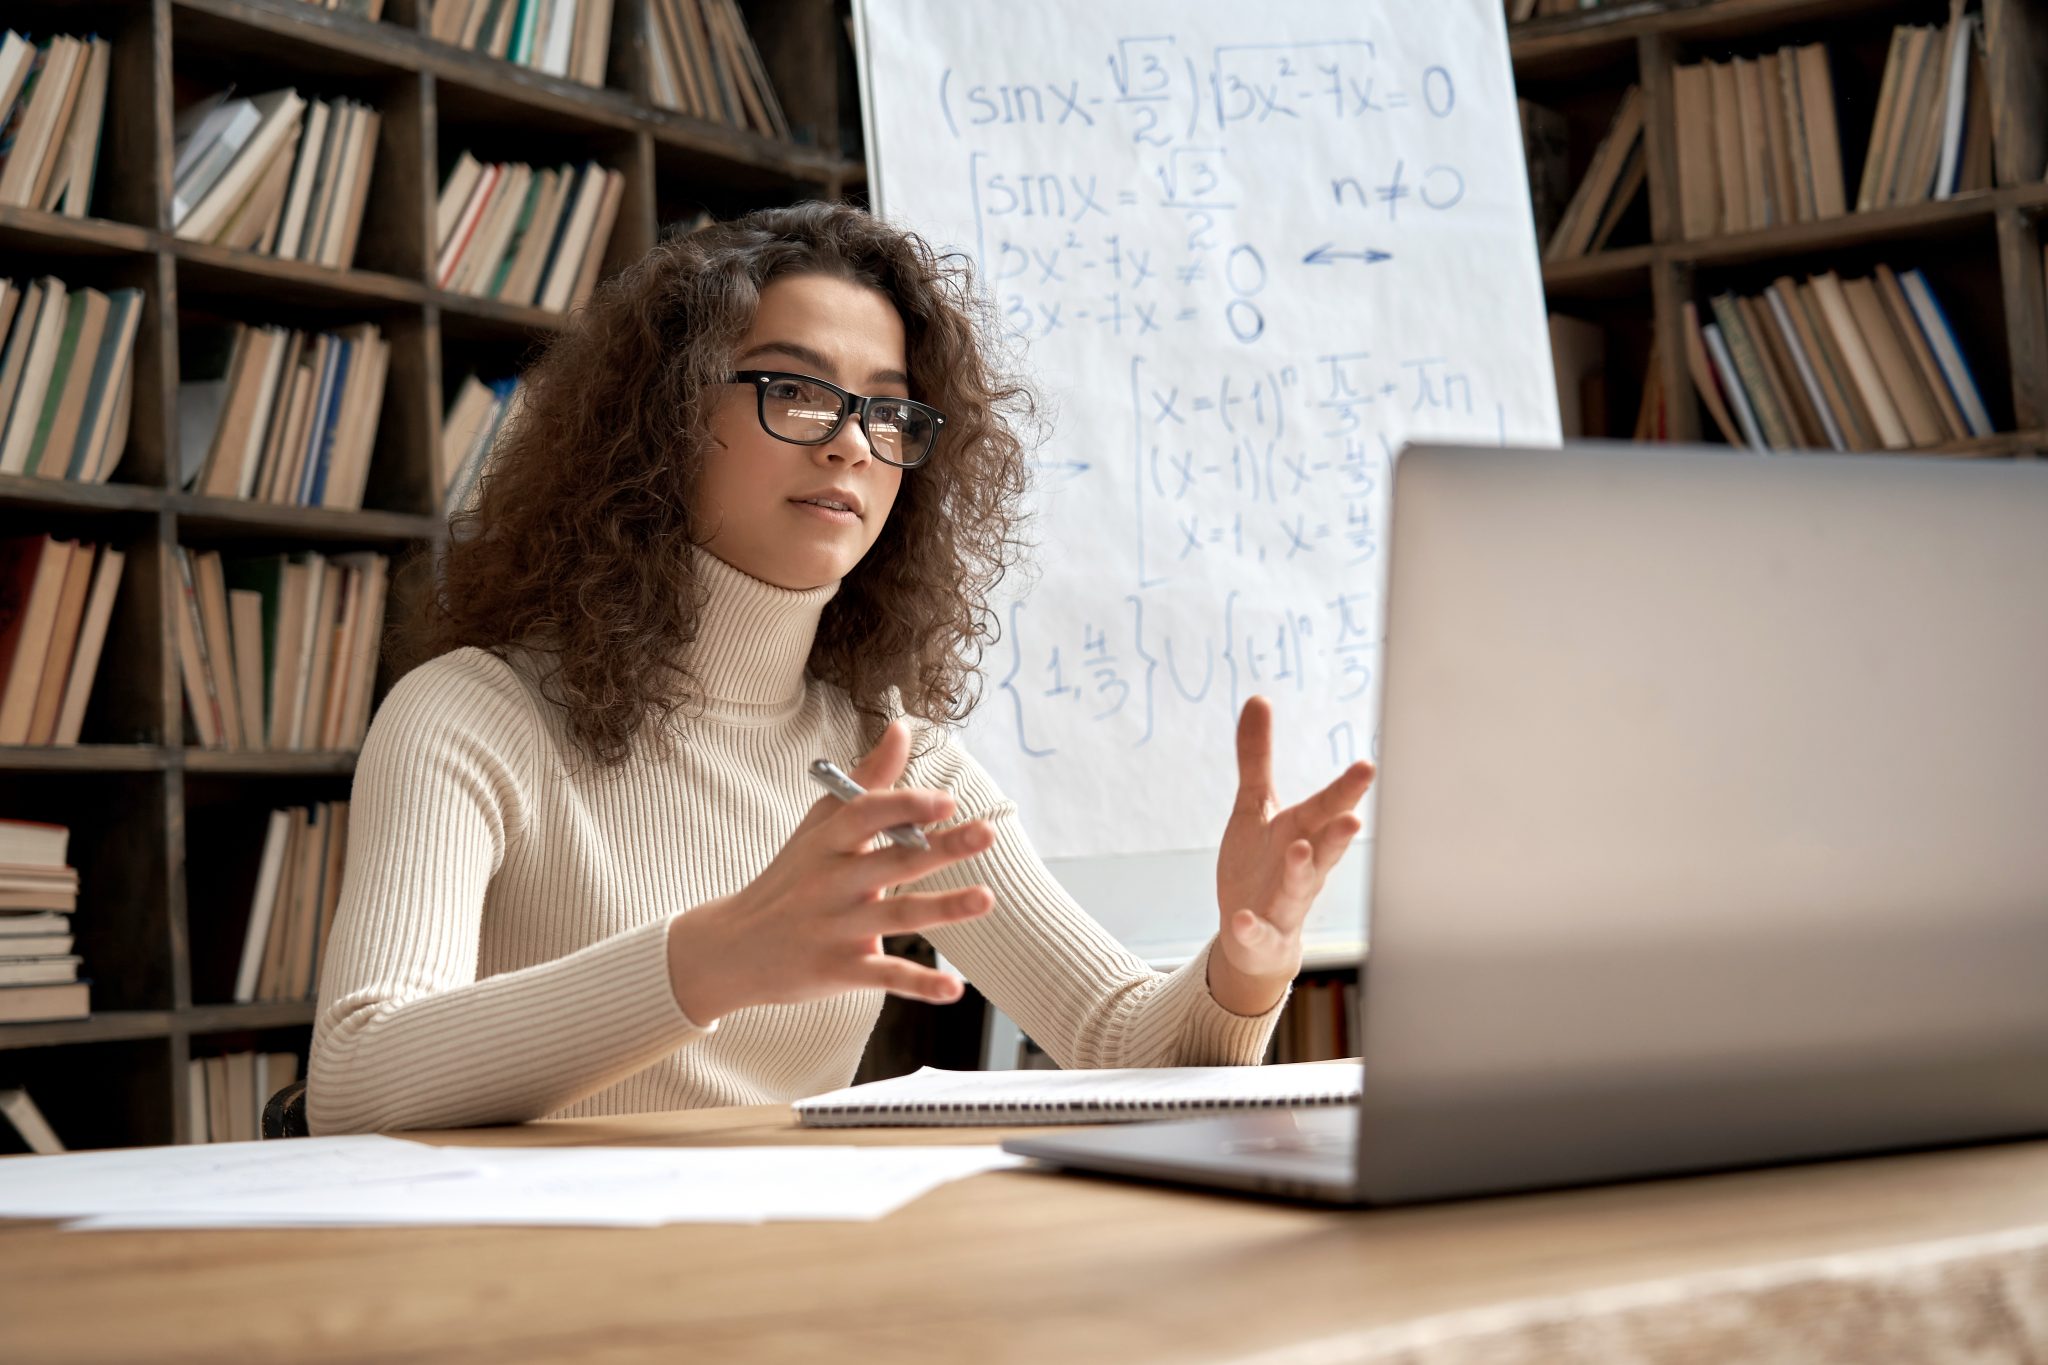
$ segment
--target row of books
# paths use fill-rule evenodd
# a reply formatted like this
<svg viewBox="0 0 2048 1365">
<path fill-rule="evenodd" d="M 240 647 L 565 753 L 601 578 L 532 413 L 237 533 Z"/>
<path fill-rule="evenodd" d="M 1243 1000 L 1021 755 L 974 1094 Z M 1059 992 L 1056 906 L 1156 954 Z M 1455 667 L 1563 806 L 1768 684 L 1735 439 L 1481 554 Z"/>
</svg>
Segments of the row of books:
<svg viewBox="0 0 2048 1365">
<path fill-rule="evenodd" d="M 428 32 L 438 40 L 591 86 L 604 85 L 610 37 L 612 0 L 433 0 Z"/>
<path fill-rule="evenodd" d="M 485 382 L 470 374 L 463 380 L 444 417 L 437 470 L 445 508 L 451 514 L 464 508 L 472 497 L 483 466 L 519 391 L 517 377 Z"/>
<path fill-rule="evenodd" d="M 347 510 L 361 509 L 382 405 L 391 347 L 373 324 L 363 323 L 330 332 L 308 333 L 273 325 L 236 324 L 187 330 L 183 358 L 194 377 L 179 384 L 180 484 L 203 495 Z"/>
<path fill-rule="evenodd" d="M 1358 1012 L 1358 986 L 1353 980 L 1307 980 L 1297 983 L 1275 1029 L 1267 1061 L 1277 1064 L 1331 1060 L 1358 1056 L 1358 1048 L 1350 1039 Z"/>
<path fill-rule="evenodd" d="M 188 1128 L 193 1142 L 255 1141 L 261 1136 L 261 1116 L 270 1096 L 298 1079 L 299 1059 L 291 1052 L 265 1053 L 243 1052 L 188 1059 Z"/>
<path fill-rule="evenodd" d="M 130 422 L 134 344 L 144 307 L 142 293 L 133 287 L 104 292 L 88 287 L 74 289 L 53 276 L 22 285 L 0 278 L 0 425 L 0 474 L 25 474 L 95 483 L 106 481 L 124 454 Z"/>
<path fill-rule="evenodd" d="M 1827 45 L 1815 43 L 1749 57 L 1673 65 L 1672 80 L 1681 230 L 1687 239 L 1830 218 L 1849 211 L 1833 77 Z M 1861 211 L 1938 199 L 1993 186 L 1993 137 L 1980 15 L 1958 11 L 1947 27 L 1903 25 L 1894 29 L 1854 208 Z M 1547 211 L 1568 158 L 1563 118 L 1553 111 L 1521 101 L 1525 152 L 1545 260 L 1567 259 L 1601 249 L 1645 183 L 1644 101 L 1637 86 L 1627 89 L 1568 206 L 1554 215 Z"/>
<path fill-rule="evenodd" d="M 28 207 L 82 217 L 90 206 L 107 93 L 111 48 L 104 38 L 55 35 L 39 45 L 11 30 L 0 34 L 0 204 Z"/>
<path fill-rule="evenodd" d="M 1948 26 L 1898 26 L 1893 31 L 1857 201 L 1858 211 L 1948 198 L 1956 193 L 1993 187 L 1991 120 L 1980 14 L 1963 12 L 1958 4 Z"/>
<path fill-rule="evenodd" d="M 788 141 L 792 135 L 764 64 L 734 0 L 649 0 L 646 20 L 651 92 L 654 102 L 691 115 Z"/>
<path fill-rule="evenodd" d="M 375 162 L 382 116 L 373 108 L 350 99 L 306 101 L 295 90 L 285 89 L 249 98 L 232 98 L 224 91 L 179 113 L 173 213 L 177 237 L 346 269 L 352 266 Z"/>
<path fill-rule="evenodd" d="M 67 863 L 70 830 L 61 824 L 0 819 L 0 1023 L 86 1017 L 89 1013 L 90 981 L 81 980 L 70 919 L 75 910 L 79 882 L 77 870 Z"/>
<path fill-rule="evenodd" d="M 234 990 L 236 1003 L 311 999 L 317 985 L 320 961 L 338 903 L 348 828 L 348 802 L 340 801 L 271 811 Z"/>
<path fill-rule="evenodd" d="M 1672 75 L 1682 231 L 1690 238 L 1839 216 L 1846 206 L 1834 91 L 1827 50 L 1817 43 L 1747 58 L 1675 66 Z"/>
<path fill-rule="evenodd" d="M 1703 321 L 1695 304 L 1686 304 L 1689 370 L 1714 421 L 1731 443 L 1762 449 L 1830 448 L 1839 451 L 1918 448 L 1992 434 L 1992 423 L 1945 313 L 1922 272 L 1879 266 L 1870 278 L 1844 279 L 1829 271 L 1800 282 L 1784 276 L 1755 297 L 1719 294 L 1710 301 L 1712 321 Z"/>
<path fill-rule="evenodd" d="M 375 163 L 381 115 L 370 106 L 349 100 L 305 100 L 297 90 L 276 90 L 244 98 L 224 89 L 178 112 L 170 210 L 172 229 L 180 239 L 342 268 L 352 265 Z"/>
<path fill-rule="evenodd" d="M 342 750 L 358 747 L 367 728 L 388 584 L 389 559 L 374 553 L 272 555 L 231 559 L 181 546 L 176 551 L 185 609 L 176 613 L 175 628 L 184 695 L 201 747 L 243 750 Z"/>
<path fill-rule="evenodd" d="M 120 549 L 35 535 L 0 540 L 0 745 L 76 745 L 92 691 L 126 557 Z"/>
<path fill-rule="evenodd" d="M 467 152 L 460 156 L 441 187 L 436 206 L 436 281 L 441 289 L 561 312 L 578 307 L 594 288 L 624 192 L 624 174 L 589 162 L 582 167 L 534 168 L 524 163 L 483 163 Z"/>
</svg>

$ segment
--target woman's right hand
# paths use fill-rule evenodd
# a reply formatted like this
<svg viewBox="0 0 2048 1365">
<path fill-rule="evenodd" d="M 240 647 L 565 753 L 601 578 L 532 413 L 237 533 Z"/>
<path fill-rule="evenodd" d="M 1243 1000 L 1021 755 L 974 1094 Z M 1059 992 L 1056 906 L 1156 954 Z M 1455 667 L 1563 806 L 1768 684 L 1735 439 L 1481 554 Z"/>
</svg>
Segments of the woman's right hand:
<svg viewBox="0 0 2048 1365">
<path fill-rule="evenodd" d="M 986 821 L 972 821 L 929 836 L 927 852 L 877 841 L 883 830 L 901 824 L 927 825 L 950 818 L 955 808 L 949 792 L 892 788 L 904 770 L 909 750 L 908 729 L 897 721 L 850 775 L 869 793 L 848 803 L 828 795 L 819 799 L 765 870 L 740 892 L 696 907 L 672 921 L 668 937 L 669 978 L 680 1010 L 699 1026 L 747 1005 L 796 1003 L 859 989 L 879 988 L 909 999 L 948 1004 L 962 994 L 957 978 L 882 952 L 881 938 L 978 917 L 992 908 L 993 897 L 986 887 L 888 897 L 885 892 L 989 848 L 995 835 Z"/>
</svg>

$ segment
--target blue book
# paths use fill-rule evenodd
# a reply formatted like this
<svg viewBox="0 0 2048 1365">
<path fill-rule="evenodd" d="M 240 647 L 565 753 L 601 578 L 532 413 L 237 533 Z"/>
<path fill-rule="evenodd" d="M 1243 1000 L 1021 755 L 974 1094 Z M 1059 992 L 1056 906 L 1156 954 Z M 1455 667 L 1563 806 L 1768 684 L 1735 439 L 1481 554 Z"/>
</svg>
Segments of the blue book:
<svg viewBox="0 0 2048 1365">
<path fill-rule="evenodd" d="M 1981 437 L 1993 434 L 1993 424 L 1945 311 L 1921 271 L 1913 268 L 1898 275 L 1902 290 L 1972 435 Z"/>
<path fill-rule="evenodd" d="M 335 436 L 340 423 L 342 400 L 345 396 L 347 377 L 355 343 L 336 337 L 337 342 L 331 398 L 325 423 L 319 432 L 317 459 L 309 459 L 307 493 L 301 500 L 304 505 L 317 507 L 322 504 Z"/>
<path fill-rule="evenodd" d="M 126 370 L 135 332 L 135 318 L 141 307 L 142 295 L 138 288 L 126 288 L 111 291 L 109 312 L 87 390 L 84 412 L 64 477 L 75 480 L 91 478 L 98 468 L 100 452 L 109 439 L 117 386 Z"/>
<path fill-rule="evenodd" d="M 565 181 L 574 176 L 574 181 L 567 192 L 561 196 L 553 233 L 542 267 L 536 279 L 532 298 L 526 302 L 538 305 L 545 295 L 570 226 L 575 204 L 581 193 L 583 178 L 600 173 L 600 169 L 594 161 L 585 163 L 580 173 L 575 168 L 565 164 L 560 170 Z"/>
<path fill-rule="evenodd" d="M 313 420 L 309 423 L 306 445 L 296 485 L 291 491 L 291 502 L 300 505 L 306 505 L 316 462 L 323 443 L 326 429 L 333 419 L 333 410 L 336 400 L 335 371 L 340 352 L 345 343 L 341 338 L 332 334 L 325 334 L 326 347 L 316 393 Z"/>
</svg>

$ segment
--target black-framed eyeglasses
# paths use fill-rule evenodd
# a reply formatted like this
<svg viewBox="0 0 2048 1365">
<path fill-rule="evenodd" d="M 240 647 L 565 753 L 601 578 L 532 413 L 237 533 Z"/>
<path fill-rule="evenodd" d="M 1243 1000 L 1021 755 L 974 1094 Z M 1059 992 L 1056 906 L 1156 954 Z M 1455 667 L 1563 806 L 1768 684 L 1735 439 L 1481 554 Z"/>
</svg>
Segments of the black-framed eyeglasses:
<svg viewBox="0 0 2048 1365">
<path fill-rule="evenodd" d="M 864 436 L 878 460 L 907 469 L 921 465 L 930 454 L 946 418 L 935 408 L 906 398 L 857 395 L 825 380 L 790 372 L 749 370 L 732 373 L 727 382 L 750 384 L 756 389 L 759 423 L 770 436 L 799 445 L 818 445 L 830 441 L 841 429 L 848 416 L 857 412 Z"/>
</svg>

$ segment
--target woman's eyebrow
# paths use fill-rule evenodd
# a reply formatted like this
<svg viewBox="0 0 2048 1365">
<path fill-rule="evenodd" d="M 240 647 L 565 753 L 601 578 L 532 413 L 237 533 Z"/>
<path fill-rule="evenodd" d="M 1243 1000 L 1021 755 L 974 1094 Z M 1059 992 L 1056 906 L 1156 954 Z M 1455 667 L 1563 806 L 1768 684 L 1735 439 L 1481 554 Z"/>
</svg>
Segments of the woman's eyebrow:
<svg viewBox="0 0 2048 1365">
<path fill-rule="evenodd" d="M 743 362 L 767 352 L 773 352 L 786 355 L 809 367 L 821 377 L 830 377 L 833 366 L 821 353 L 799 343 L 783 341 L 768 341 L 756 345 L 742 352 L 735 363 Z M 869 376 L 869 386 L 892 383 L 907 387 L 909 382 L 907 374 L 899 369 L 890 368 L 876 371 Z"/>
</svg>

